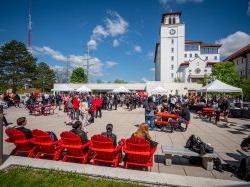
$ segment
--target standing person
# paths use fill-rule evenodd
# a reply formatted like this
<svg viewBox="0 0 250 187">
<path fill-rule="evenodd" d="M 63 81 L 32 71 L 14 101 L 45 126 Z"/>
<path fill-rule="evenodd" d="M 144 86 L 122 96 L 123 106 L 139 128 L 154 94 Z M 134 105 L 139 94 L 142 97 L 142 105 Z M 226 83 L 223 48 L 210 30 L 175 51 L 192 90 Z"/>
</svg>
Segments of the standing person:
<svg viewBox="0 0 250 187">
<path fill-rule="evenodd" d="M 96 100 L 95 98 L 96 106 L 96 113 L 95 118 L 97 118 L 98 116 L 99 113 L 99 117 L 100 119 L 102 116 L 102 110 L 101 112 L 102 109 L 103 101 L 101 97 L 99 96 L 97 96 Z"/>
<path fill-rule="evenodd" d="M 18 107 L 19 109 L 20 105 L 19 107 L 20 101 L 21 100 L 19 95 L 16 93 L 15 93 L 14 97 L 14 101 L 15 107 Z"/>
<path fill-rule="evenodd" d="M 171 96 L 170 99 L 170 111 L 173 111 L 174 108 L 176 103 L 176 98 L 173 96 Z"/>
<path fill-rule="evenodd" d="M 91 104 L 89 108 L 89 111 L 90 117 L 88 121 L 90 122 L 88 123 L 94 123 L 94 119 L 95 115 L 94 115 L 96 111 L 96 105 L 95 96 L 93 95 L 91 99 Z"/>
<path fill-rule="evenodd" d="M 123 93 L 120 97 L 120 107 L 124 107 L 123 106 L 125 99 L 125 95 Z"/>
<path fill-rule="evenodd" d="M 221 104 L 221 108 L 223 112 L 224 116 L 224 119 L 226 123 L 228 123 L 228 119 L 229 111 L 230 104 L 227 97 L 224 97 Z"/>
<path fill-rule="evenodd" d="M 182 126 L 181 127 L 181 123 L 185 123 L 190 121 L 190 112 L 186 104 L 183 104 L 182 107 L 181 112 L 180 110 L 179 116 L 181 116 L 180 120 L 179 118 L 178 121 L 179 125 L 179 129 L 184 130 Z"/>
<path fill-rule="evenodd" d="M 151 129 L 154 129 L 155 128 L 154 119 L 154 114 L 157 108 L 154 102 L 153 101 L 152 97 L 149 97 L 147 102 L 145 104 L 145 122 L 149 125 Z"/>
<path fill-rule="evenodd" d="M 80 109 L 80 114 L 82 119 L 83 125 L 84 127 L 88 125 L 89 125 L 88 118 L 88 105 L 87 101 L 85 97 L 83 97 L 82 102 L 81 100 L 79 111 Z"/>
<path fill-rule="evenodd" d="M 74 119 L 79 120 L 80 110 L 79 111 L 80 105 L 80 98 L 79 100 L 78 96 L 74 96 L 73 100 L 72 98 L 72 102 L 74 113 Z"/>
<path fill-rule="evenodd" d="M 55 98 L 56 104 L 56 106 L 60 107 L 59 108 L 60 111 L 61 109 L 62 98 L 60 94 L 56 94 Z"/>
<path fill-rule="evenodd" d="M 113 110 L 117 110 L 118 101 L 118 97 L 117 94 L 114 94 L 113 100 L 114 100 L 113 104 L 115 109 Z"/>
</svg>

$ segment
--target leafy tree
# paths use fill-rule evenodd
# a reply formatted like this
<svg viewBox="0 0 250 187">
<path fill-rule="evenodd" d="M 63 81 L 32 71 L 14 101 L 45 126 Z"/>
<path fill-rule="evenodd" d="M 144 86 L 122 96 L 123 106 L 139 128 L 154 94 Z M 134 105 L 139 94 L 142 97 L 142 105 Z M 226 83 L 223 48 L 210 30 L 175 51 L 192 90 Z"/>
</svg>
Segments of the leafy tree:
<svg viewBox="0 0 250 187">
<path fill-rule="evenodd" d="M 70 82 L 73 83 L 87 83 L 88 81 L 87 75 L 85 73 L 83 68 L 81 67 L 77 67 L 79 68 L 74 69 L 71 75 L 71 79 Z"/>
<path fill-rule="evenodd" d="M 248 80 L 244 80 L 242 84 L 242 88 L 244 95 L 244 100 L 249 101 L 250 101 L 250 79 L 246 79 Z"/>
<path fill-rule="evenodd" d="M 125 80 L 116 79 L 115 81 L 114 79 L 114 83 L 120 84 L 127 83 Z"/>
<path fill-rule="evenodd" d="M 19 88 L 24 86 L 28 79 L 32 78 L 35 72 L 36 68 L 36 60 L 32 55 L 27 49 L 24 44 L 24 43 L 16 41 L 17 40 L 13 40 L 8 43 L 7 43 L 0 47 L 0 83 L 2 88 L 10 87 L 12 88 L 14 92 Z"/>
<path fill-rule="evenodd" d="M 37 64 L 37 66 L 35 78 L 34 83 L 33 81 L 34 87 L 42 89 L 45 91 L 48 91 L 52 89 L 54 84 L 56 80 L 56 78 L 54 70 L 49 67 L 45 62 L 40 62 L 42 63 Z"/>
<path fill-rule="evenodd" d="M 214 77 L 215 77 L 223 82 L 224 82 L 231 85 L 238 86 L 239 88 L 240 78 L 235 69 L 235 67 L 233 63 L 231 62 L 224 62 L 222 63 L 218 63 L 214 65 L 211 76 Z"/>
</svg>

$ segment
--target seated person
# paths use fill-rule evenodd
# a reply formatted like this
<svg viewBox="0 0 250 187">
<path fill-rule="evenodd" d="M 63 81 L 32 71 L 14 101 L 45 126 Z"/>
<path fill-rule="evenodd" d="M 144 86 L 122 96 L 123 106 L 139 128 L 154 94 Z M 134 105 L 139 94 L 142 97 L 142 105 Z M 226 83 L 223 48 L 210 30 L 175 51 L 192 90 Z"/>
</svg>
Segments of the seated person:
<svg viewBox="0 0 250 187">
<path fill-rule="evenodd" d="M 240 143 L 242 144 L 240 145 L 242 150 L 246 151 L 250 151 L 250 134 L 247 138 L 243 139 L 244 140 Z"/>
<path fill-rule="evenodd" d="M 28 139 L 32 138 L 32 131 L 29 129 L 25 128 L 25 127 L 27 123 L 27 121 L 25 117 L 21 117 L 17 119 L 17 123 L 18 127 L 16 127 L 16 129 L 22 132 L 23 132 L 23 133 L 26 137 Z"/>
<path fill-rule="evenodd" d="M 74 128 L 69 132 L 72 132 L 79 136 L 80 137 L 83 144 L 87 142 L 88 140 L 86 132 L 85 133 L 82 129 L 82 122 L 80 121 L 76 121 L 76 122 L 72 124 L 72 128 Z"/>
<path fill-rule="evenodd" d="M 152 148 L 156 148 L 156 147 L 158 143 L 153 141 L 150 136 L 149 133 L 149 129 L 147 124 L 145 123 L 141 123 L 139 126 L 139 127 L 135 133 L 133 133 L 131 137 L 135 137 L 142 138 L 150 142 L 150 147 Z"/>
<path fill-rule="evenodd" d="M 111 124 L 107 124 L 106 127 L 106 132 L 101 133 L 101 135 L 105 136 L 106 137 L 110 138 L 113 140 L 113 144 L 116 148 L 117 144 L 117 139 L 116 135 L 112 133 L 113 127 L 113 125 Z"/>
<path fill-rule="evenodd" d="M 182 108 L 179 114 L 181 117 L 182 118 L 178 119 L 179 124 L 187 122 L 191 121 L 190 120 L 190 113 L 189 109 L 188 109 L 186 104 L 184 104 L 183 103 Z"/>
</svg>

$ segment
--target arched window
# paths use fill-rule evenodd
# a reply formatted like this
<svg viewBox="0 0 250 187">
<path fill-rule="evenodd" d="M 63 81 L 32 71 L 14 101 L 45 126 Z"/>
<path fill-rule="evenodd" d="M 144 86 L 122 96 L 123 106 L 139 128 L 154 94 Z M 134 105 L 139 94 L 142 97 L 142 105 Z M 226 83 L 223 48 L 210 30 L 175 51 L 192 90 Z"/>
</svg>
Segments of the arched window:
<svg viewBox="0 0 250 187">
<path fill-rule="evenodd" d="M 170 17 L 169 18 L 169 24 L 172 24 L 172 21 Z"/>
<path fill-rule="evenodd" d="M 173 19 L 173 24 L 177 23 L 176 22 L 175 16 Z"/>
</svg>

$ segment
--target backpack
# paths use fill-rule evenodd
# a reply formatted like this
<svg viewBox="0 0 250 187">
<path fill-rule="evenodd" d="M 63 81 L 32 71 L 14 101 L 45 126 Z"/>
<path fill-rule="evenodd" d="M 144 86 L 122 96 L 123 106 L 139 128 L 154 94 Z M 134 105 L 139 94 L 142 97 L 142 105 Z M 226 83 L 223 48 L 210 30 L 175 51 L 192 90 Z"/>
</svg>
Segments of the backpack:
<svg viewBox="0 0 250 187">
<path fill-rule="evenodd" d="M 246 157 L 248 158 L 242 158 L 240 162 L 240 165 L 238 169 L 238 176 L 242 179 L 248 181 L 250 181 L 250 157 Z"/>
<path fill-rule="evenodd" d="M 187 139 L 186 146 L 184 147 L 188 148 L 193 151 L 200 154 L 202 156 L 206 154 L 207 153 L 213 153 L 213 147 L 212 147 L 205 143 L 199 138 L 201 137 L 195 137 L 195 135 L 191 135 L 188 140 Z"/>
</svg>

